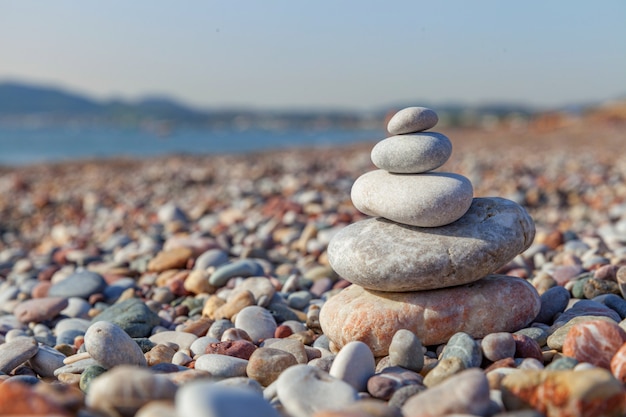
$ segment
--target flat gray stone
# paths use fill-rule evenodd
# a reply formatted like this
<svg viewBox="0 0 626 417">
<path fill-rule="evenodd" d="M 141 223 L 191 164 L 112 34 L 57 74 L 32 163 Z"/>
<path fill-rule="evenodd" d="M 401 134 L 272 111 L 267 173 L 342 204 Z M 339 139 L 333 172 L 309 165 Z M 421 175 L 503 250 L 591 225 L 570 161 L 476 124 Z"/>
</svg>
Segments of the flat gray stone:
<svg viewBox="0 0 626 417">
<path fill-rule="evenodd" d="M 387 129 L 390 134 L 395 135 L 417 132 L 429 129 L 435 126 L 438 121 L 438 116 L 433 110 L 423 107 L 408 107 L 397 112 L 388 122 Z"/>
<path fill-rule="evenodd" d="M 107 284 L 103 277 L 99 274 L 91 271 L 83 270 L 82 271 L 74 272 L 66 278 L 52 285 L 48 292 L 48 297 L 61 297 L 66 298 L 75 297 L 87 299 L 93 294 L 100 293 L 106 288 Z"/>
<path fill-rule="evenodd" d="M 5 343 L 0 344 L 0 372 L 7 373 L 11 372 L 14 369 L 34 356 L 39 350 L 38 344 L 33 337 L 20 337 Z"/>
<path fill-rule="evenodd" d="M 353 283 L 372 290 L 397 292 L 426 290 L 454 286 L 475 281 L 503 266 L 528 247 L 533 241 L 535 229 L 532 219 L 522 207 L 512 201 L 500 198 L 475 198 L 467 213 L 459 220 L 449 225 L 437 228 L 423 228 L 398 224 L 382 218 L 367 219 L 347 226 L 334 236 L 328 247 L 329 262 L 335 271 L 343 278 Z"/>
<path fill-rule="evenodd" d="M 470 180 L 461 175 L 450 173 L 395 174 L 382 170 L 374 170 L 360 176 L 353 185 L 351 192 L 351 198 L 354 205 L 357 209 L 367 215 L 383 217 L 401 224 L 423 227 L 439 227 L 452 223 L 464 215 L 471 205 L 473 196 L 473 188 Z"/>
<path fill-rule="evenodd" d="M 246 371 L 249 361 L 241 358 L 219 354 L 204 354 L 196 358 L 195 369 L 208 372 L 216 379 L 220 379 L 247 376 Z"/>
<path fill-rule="evenodd" d="M 400 135 L 389 137 L 377 143 L 373 148 L 371 152 L 371 159 L 375 166 L 381 169 L 394 173 L 423 173 L 437 168 L 441 166 L 450 158 L 452 151 L 452 145 L 449 139 L 445 135 L 435 132 L 427 132 L 427 133 Z"/>
</svg>

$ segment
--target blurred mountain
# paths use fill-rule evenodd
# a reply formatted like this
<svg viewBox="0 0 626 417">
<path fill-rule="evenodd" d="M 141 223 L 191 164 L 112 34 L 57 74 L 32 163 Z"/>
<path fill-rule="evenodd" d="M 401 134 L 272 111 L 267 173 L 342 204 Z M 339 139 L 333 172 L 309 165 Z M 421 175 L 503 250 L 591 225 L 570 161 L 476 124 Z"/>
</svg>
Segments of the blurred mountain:
<svg viewBox="0 0 626 417">
<path fill-rule="evenodd" d="M 541 126 L 559 126 L 565 114 L 569 118 L 593 113 L 596 119 L 620 118 L 611 111 L 609 117 L 600 104 L 574 104 L 548 112 L 525 105 L 506 103 L 493 103 L 471 106 L 452 103 L 434 105 L 418 100 L 412 103 L 398 103 L 370 112 L 323 110 L 291 110 L 287 111 L 275 110 L 228 109 L 208 110 L 195 108 L 167 97 L 155 96 L 133 101 L 119 99 L 104 101 L 56 87 L 41 86 L 15 82 L 0 83 L 0 125 L 22 126 L 73 125 L 104 125 L 138 127 L 166 134 L 171 129 L 181 127 L 242 130 L 256 128 L 273 130 L 346 128 L 351 129 L 380 129 L 391 115 L 401 108 L 418 104 L 436 109 L 440 119 L 439 126 L 494 128 L 518 128 L 530 125 L 537 119 L 541 121 Z M 600 113 L 591 110 L 601 108 Z"/>
</svg>

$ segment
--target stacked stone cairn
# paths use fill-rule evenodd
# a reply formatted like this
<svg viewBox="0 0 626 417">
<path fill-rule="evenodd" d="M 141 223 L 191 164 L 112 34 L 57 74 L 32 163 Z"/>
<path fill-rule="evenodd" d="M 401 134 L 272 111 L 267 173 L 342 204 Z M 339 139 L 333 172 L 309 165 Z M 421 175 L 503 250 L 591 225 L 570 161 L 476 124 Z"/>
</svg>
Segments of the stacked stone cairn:
<svg viewBox="0 0 626 417">
<path fill-rule="evenodd" d="M 540 311 L 540 297 L 526 280 L 494 273 L 531 245 L 535 232 L 534 222 L 524 209 L 515 202 L 501 198 L 474 198 L 471 181 L 458 173 L 433 172 L 448 160 L 452 151 L 450 140 L 441 133 L 426 131 L 437 125 L 438 117 L 434 111 L 421 107 L 408 107 L 396 113 L 388 122 L 389 137 L 376 144 L 370 155 L 377 169 L 360 176 L 352 186 L 351 199 L 357 209 L 372 217 L 347 226 L 331 239 L 328 249 L 329 263 L 339 275 L 353 284 L 328 300 L 320 312 L 320 324 L 330 340 L 332 349 L 337 351 L 351 341 L 365 342 L 377 357 L 387 355 L 392 338 L 398 330 L 406 329 L 414 333 L 426 346 L 446 343 L 455 333 L 464 332 L 476 339 L 495 332 L 514 332 L 531 322 Z"/>
</svg>

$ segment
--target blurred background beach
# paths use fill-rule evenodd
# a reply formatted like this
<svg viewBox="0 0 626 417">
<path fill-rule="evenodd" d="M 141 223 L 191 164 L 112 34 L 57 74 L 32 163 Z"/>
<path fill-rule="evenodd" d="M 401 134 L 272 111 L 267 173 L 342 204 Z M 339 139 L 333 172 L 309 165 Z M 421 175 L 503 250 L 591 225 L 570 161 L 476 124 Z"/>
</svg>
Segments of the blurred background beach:
<svg viewBox="0 0 626 417">
<path fill-rule="evenodd" d="M 41 3 L 2 1 L 0 5 L 0 165 L 12 166 L 44 162 L 122 156 L 139 158 L 176 153 L 196 155 L 251 152 L 290 148 L 331 147 L 379 140 L 385 136 L 385 120 L 392 111 L 411 105 L 431 106 L 441 117 L 437 130 L 455 129 L 476 130 L 498 139 L 527 140 L 554 129 L 580 129 L 624 121 L 626 90 L 626 4 L 617 0 L 598 3 L 575 1 L 508 3 L 487 0 L 469 4 L 462 1 L 437 2 L 407 1 L 385 2 L 239 2 L 191 1 L 180 4 L 162 1 L 102 2 L 55 1 Z"/>
</svg>

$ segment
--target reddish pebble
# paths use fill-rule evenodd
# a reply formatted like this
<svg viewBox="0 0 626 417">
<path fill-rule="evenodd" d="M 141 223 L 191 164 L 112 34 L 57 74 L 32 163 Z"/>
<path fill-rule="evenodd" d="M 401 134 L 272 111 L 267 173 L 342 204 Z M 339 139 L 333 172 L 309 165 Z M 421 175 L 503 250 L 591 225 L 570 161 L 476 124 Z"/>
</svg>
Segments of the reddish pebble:
<svg viewBox="0 0 626 417">
<path fill-rule="evenodd" d="M 94 305 L 99 302 L 104 302 L 105 300 L 104 294 L 100 293 L 96 293 L 89 296 L 88 301 L 91 305 Z"/>
<path fill-rule="evenodd" d="M 17 382 L 12 382 L 8 381 L 0 384 L 0 413 L 3 415 L 46 415 L 69 416 L 71 413 L 58 406 L 57 403 L 43 395 L 36 392 L 33 387 Z"/>
<path fill-rule="evenodd" d="M 52 265 L 47 267 L 38 273 L 37 279 L 41 281 L 50 281 L 52 277 L 60 268 L 58 265 Z"/>
<path fill-rule="evenodd" d="M 558 283 L 556 284 L 563 286 L 570 281 L 583 272 L 582 266 L 577 265 L 567 265 L 563 266 L 557 266 L 552 274 L 553 279 Z"/>
<path fill-rule="evenodd" d="M 42 298 L 47 297 L 49 289 L 52 285 L 53 284 L 49 281 L 42 281 L 36 285 L 32 288 L 31 293 L 32 298 Z"/>
<path fill-rule="evenodd" d="M 599 367 L 610 369 L 611 360 L 626 341 L 626 332 L 619 327 L 616 323 L 606 321 L 595 320 L 584 322 L 574 325 L 569 331 L 565 339 L 562 351 L 564 355 L 575 358 L 580 362 L 587 362 Z"/>
<path fill-rule="evenodd" d="M 285 338 L 293 334 L 293 332 L 291 328 L 287 326 L 283 325 L 281 325 L 276 328 L 274 335 L 275 338 Z"/>
<path fill-rule="evenodd" d="M 619 265 L 604 265 L 595 270 L 593 278 L 601 280 L 617 281 L 617 270 L 619 269 Z"/>
<path fill-rule="evenodd" d="M 610 369 L 612 373 L 617 379 L 623 383 L 626 383 L 626 342 L 621 347 L 615 354 L 612 359 L 610 365 Z"/>
<path fill-rule="evenodd" d="M 513 338 L 515 341 L 515 356 L 519 358 L 534 358 L 538 360 L 543 364 L 543 356 L 541 348 L 537 342 L 533 339 L 525 335 L 521 334 L 512 334 Z"/>
<path fill-rule="evenodd" d="M 84 344 L 84 336 L 81 335 L 74 338 L 74 346 L 77 350 L 78 349 Z"/>
<path fill-rule="evenodd" d="M 515 361 L 513 358 L 509 357 L 494 362 L 485 369 L 485 374 L 495 369 L 502 368 L 515 368 L 516 366 Z"/>
<path fill-rule="evenodd" d="M 346 288 L 351 285 L 352 285 L 352 283 L 344 279 L 339 279 L 333 286 L 332 288 L 335 289 L 342 289 Z"/>
<path fill-rule="evenodd" d="M 68 303 L 67 299 L 60 297 L 45 297 L 47 298 L 30 299 L 18 304 L 14 310 L 14 315 L 21 323 L 40 322 L 54 318 L 63 310 L 67 307 Z"/>
<path fill-rule="evenodd" d="M 221 354 L 248 360 L 252 354 L 257 348 L 253 343 L 243 340 L 237 340 L 235 341 L 227 341 L 209 344 L 205 350 L 205 354 Z"/>
</svg>

